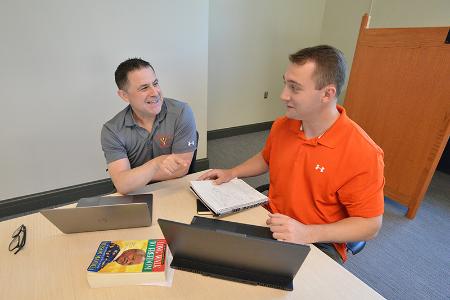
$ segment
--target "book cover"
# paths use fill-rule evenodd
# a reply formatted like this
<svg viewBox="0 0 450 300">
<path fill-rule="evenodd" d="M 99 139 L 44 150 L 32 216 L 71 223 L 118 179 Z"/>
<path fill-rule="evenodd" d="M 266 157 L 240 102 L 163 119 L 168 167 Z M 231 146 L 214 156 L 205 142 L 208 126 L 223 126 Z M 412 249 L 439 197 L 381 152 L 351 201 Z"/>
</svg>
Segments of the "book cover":
<svg viewBox="0 0 450 300">
<path fill-rule="evenodd" d="M 132 285 L 149 284 L 153 282 L 162 282 L 166 280 L 167 250 L 167 242 L 163 239 L 154 239 L 150 240 L 128 240 L 106 241 L 101 242 L 87 270 L 87 275 L 88 281 L 91 287 L 101 287 L 123 285 Z"/>
</svg>

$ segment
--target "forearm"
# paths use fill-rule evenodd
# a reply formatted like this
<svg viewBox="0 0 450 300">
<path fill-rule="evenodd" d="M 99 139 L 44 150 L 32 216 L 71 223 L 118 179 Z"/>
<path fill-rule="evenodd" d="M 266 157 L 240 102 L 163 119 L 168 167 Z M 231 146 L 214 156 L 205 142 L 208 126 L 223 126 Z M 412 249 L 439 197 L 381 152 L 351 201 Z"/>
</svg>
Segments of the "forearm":
<svg viewBox="0 0 450 300">
<path fill-rule="evenodd" d="M 127 194 L 147 185 L 151 180 L 157 180 L 156 176 L 159 170 L 158 164 L 154 158 L 146 163 L 140 166 L 135 168 L 122 171 L 112 178 L 115 186 L 118 192 L 122 194 Z"/>
<path fill-rule="evenodd" d="M 364 240 L 364 241 L 372 239 L 377 235 L 382 223 L 382 216 L 373 218 L 351 217 L 329 224 L 307 225 L 311 235 L 312 242 L 336 242 L 341 243 Z"/>
<path fill-rule="evenodd" d="M 189 169 L 189 166 L 185 167 L 187 168 L 181 168 L 171 174 L 167 174 L 169 173 L 163 171 L 160 169 L 157 170 L 151 180 L 152 181 L 160 181 L 178 178 L 183 176 L 187 174 Z"/>
<path fill-rule="evenodd" d="M 254 156 L 243 163 L 231 169 L 232 175 L 233 173 L 233 177 L 248 177 L 260 175 L 269 171 L 269 167 L 262 156 L 261 151 Z"/>
</svg>

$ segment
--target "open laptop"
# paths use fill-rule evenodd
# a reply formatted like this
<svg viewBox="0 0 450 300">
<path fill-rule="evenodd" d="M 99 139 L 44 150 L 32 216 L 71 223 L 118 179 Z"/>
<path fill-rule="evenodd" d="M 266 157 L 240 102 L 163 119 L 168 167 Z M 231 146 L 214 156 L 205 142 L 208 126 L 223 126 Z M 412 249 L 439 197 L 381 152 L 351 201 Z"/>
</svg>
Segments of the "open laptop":
<svg viewBox="0 0 450 300">
<path fill-rule="evenodd" d="M 152 204 L 153 194 L 143 194 L 141 195 L 106 197 L 81 198 L 76 207 L 66 208 L 44 209 L 39 212 L 44 216 L 60 230 L 64 233 L 73 233 L 95 231 L 150 226 L 152 223 Z"/>
<path fill-rule="evenodd" d="M 194 217 L 190 225 L 163 219 L 157 219 L 160 227 L 173 255 L 173 260 L 171 264 L 173 268 L 240 282 L 271 287 L 286 290 L 293 290 L 293 279 L 310 251 L 310 246 L 277 241 L 273 239 L 269 228 L 200 217 Z"/>
</svg>

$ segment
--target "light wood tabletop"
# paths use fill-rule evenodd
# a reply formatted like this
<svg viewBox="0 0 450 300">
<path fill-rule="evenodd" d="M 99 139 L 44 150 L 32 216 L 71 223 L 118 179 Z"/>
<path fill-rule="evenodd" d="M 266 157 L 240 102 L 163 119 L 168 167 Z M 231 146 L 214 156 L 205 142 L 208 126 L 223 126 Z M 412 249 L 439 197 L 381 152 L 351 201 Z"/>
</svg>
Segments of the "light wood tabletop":
<svg viewBox="0 0 450 300">
<path fill-rule="evenodd" d="M 87 281 L 86 270 L 100 242 L 106 240 L 122 240 L 164 238 L 156 220 L 160 218 L 189 223 L 196 212 L 196 200 L 189 190 L 189 181 L 197 178 L 199 174 L 192 174 L 183 178 L 154 184 L 144 188 L 137 193 L 153 193 L 153 225 L 149 227 L 70 234 L 63 234 L 39 213 L 0 222 L 0 280 L 1 286 L 0 299 L 247 299 L 382 299 L 383 297 L 345 269 L 313 246 L 307 258 L 294 279 L 294 290 L 290 292 L 261 286 L 256 286 L 218 279 L 184 271 L 175 270 L 172 287 L 146 286 L 134 286 L 103 288 L 90 288 Z M 264 226 L 267 218 L 267 211 L 260 206 L 223 218 L 225 220 Z M 23 223 L 27 228 L 27 238 L 25 247 L 16 255 L 8 251 L 12 232 Z"/>
</svg>

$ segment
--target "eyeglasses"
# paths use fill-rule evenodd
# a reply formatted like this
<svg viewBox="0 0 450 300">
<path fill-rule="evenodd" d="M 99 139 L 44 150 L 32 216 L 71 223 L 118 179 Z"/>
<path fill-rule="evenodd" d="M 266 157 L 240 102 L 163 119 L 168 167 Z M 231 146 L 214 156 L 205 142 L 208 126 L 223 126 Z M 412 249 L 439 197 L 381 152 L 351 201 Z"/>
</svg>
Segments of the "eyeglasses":
<svg viewBox="0 0 450 300">
<path fill-rule="evenodd" d="M 9 251 L 14 251 L 14 254 L 17 254 L 24 246 L 26 242 L 26 226 L 22 224 L 20 227 L 15 230 L 12 236 L 12 240 L 9 245 Z"/>
</svg>

